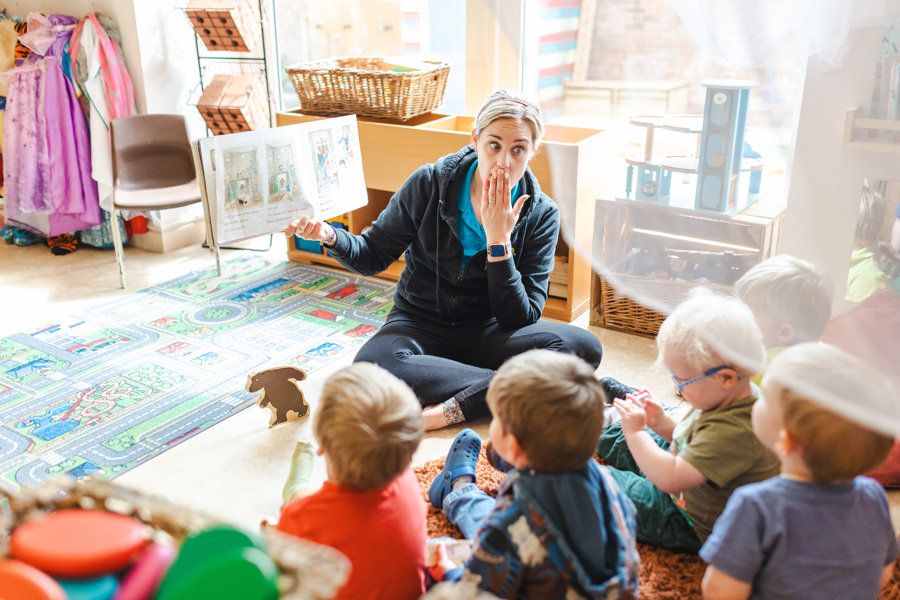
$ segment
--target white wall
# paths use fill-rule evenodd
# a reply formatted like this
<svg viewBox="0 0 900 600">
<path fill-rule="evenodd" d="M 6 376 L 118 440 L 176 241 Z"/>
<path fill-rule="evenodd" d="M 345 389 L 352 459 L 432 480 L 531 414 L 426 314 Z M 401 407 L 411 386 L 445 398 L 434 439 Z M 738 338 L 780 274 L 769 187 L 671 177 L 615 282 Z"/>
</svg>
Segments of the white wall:
<svg viewBox="0 0 900 600">
<path fill-rule="evenodd" d="M 900 154 L 847 149 L 841 148 L 846 110 L 859 106 L 868 107 L 871 101 L 880 35 L 880 26 L 861 29 L 842 67 L 831 71 L 822 71 L 816 58 L 811 59 L 807 68 L 798 117 L 781 249 L 785 253 L 807 259 L 827 270 L 835 283 L 835 315 L 848 308 L 843 299 L 848 274 L 862 183 L 864 179 L 900 180 Z"/>
</svg>

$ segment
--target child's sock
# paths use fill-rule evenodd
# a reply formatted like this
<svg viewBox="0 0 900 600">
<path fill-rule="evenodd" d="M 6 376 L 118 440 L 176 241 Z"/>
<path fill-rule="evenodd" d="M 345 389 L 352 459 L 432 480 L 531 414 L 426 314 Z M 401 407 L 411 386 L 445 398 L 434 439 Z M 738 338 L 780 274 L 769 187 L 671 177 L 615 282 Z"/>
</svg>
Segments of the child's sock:
<svg viewBox="0 0 900 600">
<path fill-rule="evenodd" d="M 467 484 L 475 482 L 475 478 L 469 475 L 461 475 L 451 481 L 451 491 L 454 491 L 460 487 Z"/>
<path fill-rule="evenodd" d="M 313 444 L 309 442 L 297 442 L 295 449 L 292 456 L 288 477 L 283 489 L 283 499 L 285 503 L 289 502 L 294 494 L 299 489 L 310 486 L 310 478 L 312 474 L 315 456 L 315 448 Z"/>
</svg>

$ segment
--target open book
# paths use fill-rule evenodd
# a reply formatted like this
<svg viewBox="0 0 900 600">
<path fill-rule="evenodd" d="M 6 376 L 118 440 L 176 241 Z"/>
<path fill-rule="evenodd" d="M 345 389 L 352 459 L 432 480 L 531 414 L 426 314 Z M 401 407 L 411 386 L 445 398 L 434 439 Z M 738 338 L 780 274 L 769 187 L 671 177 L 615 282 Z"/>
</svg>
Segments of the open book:
<svg viewBox="0 0 900 600">
<path fill-rule="evenodd" d="M 322 219 L 329 219 L 366 205 L 367 199 L 355 116 L 351 115 L 268 129 L 208 137 L 194 141 L 194 152 L 207 228 L 207 243 L 212 248 L 266 234 L 281 232 L 293 221 L 305 215 Z"/>
</svg>

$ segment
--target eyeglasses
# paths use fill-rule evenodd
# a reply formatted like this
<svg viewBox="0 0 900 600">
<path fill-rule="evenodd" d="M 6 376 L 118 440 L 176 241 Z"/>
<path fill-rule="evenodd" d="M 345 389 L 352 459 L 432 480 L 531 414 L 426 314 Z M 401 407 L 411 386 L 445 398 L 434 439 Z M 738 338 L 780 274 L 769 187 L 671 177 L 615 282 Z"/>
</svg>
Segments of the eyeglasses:
<svg viewBox="0 0 900 600">
<path fill-rule="evenodd" d="M 677 389 L 679 394 L 681 394 L 683 389 L 688 386 L 707 377 L 711 376 L 725 369 L 734 369 L 731 367 L 726 365 L 722 365 L 710 369 L 699 376 L 683 381 L 679 380 L 670 370 L 670 375 Z"/>
</svg>

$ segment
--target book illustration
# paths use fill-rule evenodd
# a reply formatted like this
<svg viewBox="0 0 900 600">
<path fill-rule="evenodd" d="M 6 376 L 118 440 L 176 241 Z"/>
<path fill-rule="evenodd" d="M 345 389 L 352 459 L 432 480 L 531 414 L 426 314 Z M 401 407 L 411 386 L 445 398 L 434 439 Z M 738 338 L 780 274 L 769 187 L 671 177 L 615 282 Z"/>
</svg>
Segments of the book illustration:
<svg viewBox="0 0 900 600">
<path fill-rule="evenodd" d="M 330 129 L 309 132 L 309 139 L 315 162 L 318 190 L 320 194 L 329 192 L 339 186 L 338 173 L 338 164 Z"/>
<path fill-rule="evenodd" d="M 224 207 L 227 212 L 250 209 L 262 206 L 264 200 L 259 186 L 258 161 L 258 148 L 254 146 L 223 147 L 225 189 L 226 193 Z"/>
<path fill-rule="evenodd" d="M 288 224 L 304 215 L 324 219 L 331 219 L 365 205 L 367 201 L 355 116 L 351 115 L 268 129 L 203 138 L 195 142 L 195 161 L 199 175 L 210 247 L 214 247 L 284 230 Z"/>
<path fill-rule="evenodd" d="M 285 201 L 302 200 L 303 196 L 301 188 L 297 179 L 296 160 L 293 154 L 293 146 L 289 138 L 284 138 L 266 143 L 266 157 L 269 176 L 269 204 Z"/>
</svg>

